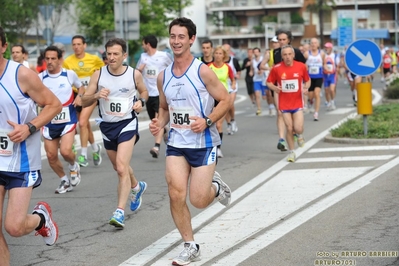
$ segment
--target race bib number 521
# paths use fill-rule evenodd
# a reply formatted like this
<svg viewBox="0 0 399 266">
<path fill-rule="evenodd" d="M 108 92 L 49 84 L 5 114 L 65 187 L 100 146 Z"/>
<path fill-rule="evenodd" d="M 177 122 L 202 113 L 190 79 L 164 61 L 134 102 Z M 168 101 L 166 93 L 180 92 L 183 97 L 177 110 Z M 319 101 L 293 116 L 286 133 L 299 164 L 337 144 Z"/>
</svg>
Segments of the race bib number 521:
<svg viewBox="0 0 399 266">
<path fill-rule="evenodd" d="M 12 156 L 13 152 L 13 146 L 14 144 L 9 138 L 6 131 L 0 129 L 0 156 Z"/>
</svg>

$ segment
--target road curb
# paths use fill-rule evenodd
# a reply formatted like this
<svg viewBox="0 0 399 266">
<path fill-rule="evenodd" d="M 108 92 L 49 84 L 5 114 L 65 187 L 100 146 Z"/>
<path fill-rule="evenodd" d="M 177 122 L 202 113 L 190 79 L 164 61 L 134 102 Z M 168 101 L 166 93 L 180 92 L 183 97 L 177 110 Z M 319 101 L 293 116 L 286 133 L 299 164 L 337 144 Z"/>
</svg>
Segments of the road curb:
<svg viewBox="0 0 399 266">
<path fill-rule="evenodd" d="M 334 137 L 333 138 L 331 134 L 329 134 L 324 138 L 324 142 L 330 143 L 345 144 L 355 144 L 374 145 L 390 145 L 395 144 L 395 145 L 399 143 L 399 138 L 381 139 L 362 139 L 342 138 L 338 138 Z"/>
</svg>

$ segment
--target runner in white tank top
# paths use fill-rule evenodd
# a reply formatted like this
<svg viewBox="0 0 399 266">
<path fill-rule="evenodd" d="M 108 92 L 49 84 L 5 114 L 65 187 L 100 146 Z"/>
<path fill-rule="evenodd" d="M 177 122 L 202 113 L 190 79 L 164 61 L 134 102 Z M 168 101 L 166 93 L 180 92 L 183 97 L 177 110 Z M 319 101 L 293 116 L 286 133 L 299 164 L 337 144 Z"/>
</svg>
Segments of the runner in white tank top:
<svg viewBox="0 0 399 266">
<path fill-rule="evenodd" d="M 141 197 L 147 187 L 146 183 L 142 181 L 139 182 L 134 175 L 130 163 L 134 147 L 139 138 L 138 131 L 138 123 L 136 114 L 141 112 L 148 95 L 140 72 L 128 66 L 123 65 L 123 61 L 127 58 L 127 44 L 123 39 L 117 38 L 112 38 L 105 44 L 109 64 L 93 74 L 91 78 L 85 94 L 82 98 L 82 106 L 90 106 L 99 100 L 99 106 L 100 114 L 103 120 L 100 124 L 105 149 L 110 160 L 118 175 L 119 182 L 118 187 L 118 195 L 117 208 L 108 222 L 119 230 L 124 228 L 125 213 L 124 209 L 130 194 L 130 210 L 135 211 L 140 208 L 142 201 Z M 138 91 L 140 100 L 135 99 Z"/>
<path fill-rule="evenodd" d="M 159 104 L 159 93 L 157 87 L 156 81 L 158 74 L 173 62 L 171 55 L 165 52 L 157 50 L 158 41 L 155 35 L 148 35 L 143 38 L 142 43 L 142 47 L 144 51 L 141 55 L 139 60 L 137 64 L 138 68 L 137 69 L 142 72 L 143 76 L 144 82 L 149 93 L 149 97 L 146 103 L 146 109 L 148 114 L 151 119 L 155 118 L 158 114 Z M 158 135 L 154 137 L 155 141 L 154 146 L 150 149 L 150 153 L 153 158 L 158 158 L 162 139 L 163 137 L 166 145 L 167 138 L 167 131 L 165 128 L 163 133 L 162 130 Z"/>
<path fill-rule="evenodd" d="M 45 201 L 38 202 L 34 208 L 32 214 L 27 214 L 33 189 L 41 184 L 42 179 L 40 171 L 41 167 L 41 146 L 39 129 L 50 121 L 55 115 L 61 111 L 61 103 L 51 91 L 43 85 L 35 72 L 18 63 L 7 60 L 2 56 L 7 48 L 6 36 L 4 30 L 0 26 L 0 159 L 0 228 L 5 229 L 0 231 L 0 261 L 2 265 L 10 265 L 10 252 L 4 235 L 5 231 L 12 237 L 20 237 L 36 230 L 36 235 L 41 235 L 47 245 L 54 245 L 58 238 L 58 227 L 52 219 L 51 208 Z M 44 108 L 38 116 L 35 103 Z"/>
<path fill-rule="evenodd" d="M 171 263 L 175 265 L 186 265 L 193 261 L 200 260 L 200 246 L 195 242 L 191 224 L 190 213 L 186 201 L 189 194 L 191 205 L 200 208 L 204 208 L 212 203 L 215 197 L 225 206 L 230 204 L 231 190 L 221 179 L 220 175 L 215 171 L 216 161 L 216 146 L 220 141 L 214 122 L 222 118 L 229 109 L 230 103 L 228 92 L 211 69 L 193 57 L 189 49 L 196 39 L 196 26 L 191 20 L 183 17 L 173 20 L 169 26 L 169 43 L 174 55 L 174 63 L 158 75 L 157 83 L 160 96 L 160 102 L 159 117 L 152 119 L 150 130 L 153 135 L 157 135 L 169 121 L 171 129 L 166 154 L 166 175 L 172 216 L 184 242 L 184 249 Z M 214 100 L 220 103 L 214 108 Z"/>
</svg>

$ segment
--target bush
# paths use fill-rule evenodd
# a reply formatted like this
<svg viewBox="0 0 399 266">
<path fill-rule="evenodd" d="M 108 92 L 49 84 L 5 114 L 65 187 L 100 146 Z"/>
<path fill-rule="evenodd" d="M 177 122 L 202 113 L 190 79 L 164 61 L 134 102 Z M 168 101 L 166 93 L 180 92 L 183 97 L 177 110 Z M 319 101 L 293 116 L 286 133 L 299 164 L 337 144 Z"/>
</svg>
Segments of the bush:
<svg viewBox="0 0 399 266">
<path fill-rule="evenodd" d="M 389 138 L 395 138 L 399 137 L 399 104 L 382 104 L 384 105 L 375 106 L 373 109 L 373 114 L 368 117 L 368 133 L 365 137 L 363 127 L 363 119 L 361 118 L 350 119 L 348 120 L 337 128 L 331 130 L 331 134 L 333 137 L 342 138 L 367 139 L 376 138 L 374 139 Z"/>
<path fill-rule="evenodd" d="M 392 73 L 386 80 L 386 88 L 384 91 L 384 97 L 387 99 L 399 99 L 399 74 L 397 73 Z"/>
</svg>

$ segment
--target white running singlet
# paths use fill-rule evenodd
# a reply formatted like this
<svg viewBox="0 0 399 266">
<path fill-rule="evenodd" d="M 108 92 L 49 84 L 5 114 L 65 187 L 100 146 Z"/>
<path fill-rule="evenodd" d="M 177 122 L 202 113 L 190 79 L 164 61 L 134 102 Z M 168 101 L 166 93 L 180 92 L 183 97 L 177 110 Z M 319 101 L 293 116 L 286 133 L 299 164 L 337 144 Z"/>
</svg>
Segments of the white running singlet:
<svg viewBox="0 0 399 266">
<path fill-rule="evenodd" d="M 150 97 L 154 97 L 159 96 L 159 92 L 157 88 L 157 75 L 173 62 L 173 60 L 169 54 L 165 52 L 161 51 L 156 51 L 156 53 L 151 56 L 146 53 L 142 53 L 140 58 L 136 66 L 140 66 L 141 64 L 145 64 L 145 67 L 142 73 L 143 75 L 144 82 L 148 91 Z"/>
<path fill-rule="evenodd" d="M 0 78 L 0 164 L 0 171 L 17 172 L 25 172 L 41 170 L 41 149 L 40 132 L 38 131 L 29 136 L 26 140 L 20 143 L 15 143 L 11 142 L 7 135 L 14 128 L 6 122 L 9 120 L 19 124 L 24 124 L 29 122 L 37 116 L 36 107 L 34 101 L 21 91 L 17 79 L 17 73 L 21 64 L 12 61 L 8 61 L 3 74 Z"/>
<path fill-rule="evenodd" d="M 130 119 L 134 117 L 134 112 L 132 108 L 137 99 L 136 96 L 137 92 L 136 85 L 134 78 L 134 70 L 132 67 L 128 66 L 123 74 L 115 76 L 108 71 L 108 66 L 105 66 L 100 69 L 97 92 L 103 88 L 108 88 L 110 92 L 107 99 L 99 99 L 99 109 L 101 118 L 105 122 L 118 122 L 126 119 Z"/>
<path fill-rule="evenodd" d="M 174 63 L 166 68 L 164 74 L 164 78 L 163 89 L 169 109 L 170 120 L 169 124 L 170 128 L 169 139 L 168 145 L 179 148 L 210 148 L 219 145 L 221 142 L 215 123 L 204 131 L 200 133 L 194 133 L 190 128 L 190 123 L 189 116 L 207 117 L 212 112 L 214 105 L 214 100 L 207 90 L 199 74 L 199 69 L 203 63 L 197 59 L 194 58 L 192 63 L 183 75 L 178 77 L 172 73 Z"/>
</svg>

